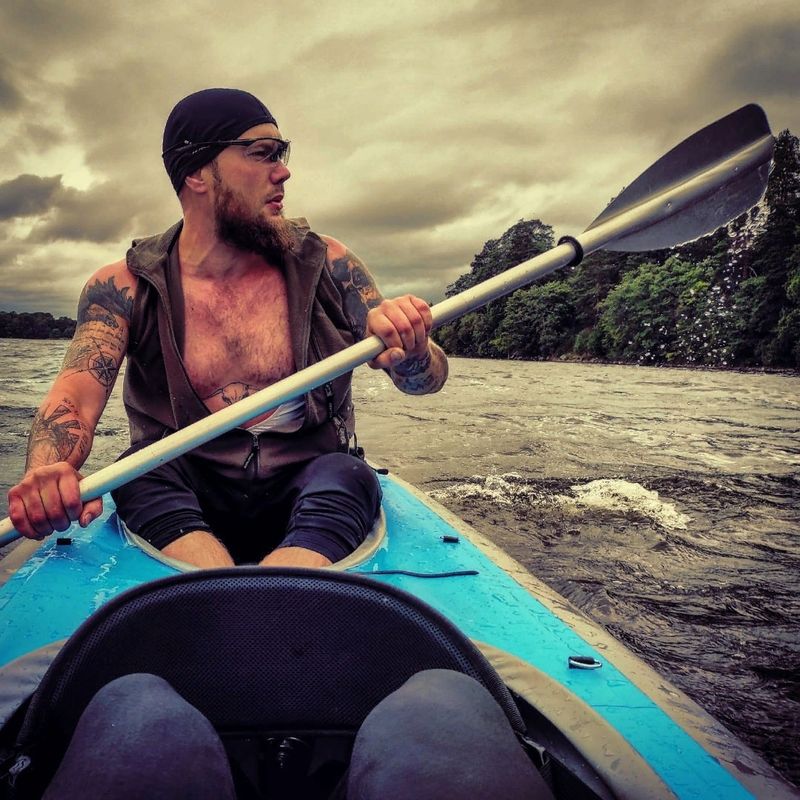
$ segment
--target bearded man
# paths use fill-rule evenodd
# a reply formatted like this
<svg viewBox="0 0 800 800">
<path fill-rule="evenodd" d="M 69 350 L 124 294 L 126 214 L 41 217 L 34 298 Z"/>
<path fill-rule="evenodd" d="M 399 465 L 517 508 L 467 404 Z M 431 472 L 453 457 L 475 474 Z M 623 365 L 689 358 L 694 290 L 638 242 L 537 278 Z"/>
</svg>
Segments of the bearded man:
<svg viewBox="0 0 800 800">
<path fill-rule="evenodd" d="M 365 266 L 340 241 L 313 233 L 305 220 L 283 218 L 289 147 L 269 110 L 251 94 L 238 90 L 209 88 L 186 97 L 171 111 L 164 130 L 163 161 L 183 210 L 183 220 L 163 234 L 134 242 L 125 259 L 99 269 L 88 281 L 79 300 L 77 328 L 60 373 L 33 420 L 25 477 L 9 493 L 9 514 L 19 533 L 39 539 L 78 520 L 83 527 L 102 512 L 101 499 L 80 503 L 78 470 L 89 454 L 95 429 L 126 355 L 124 399 L 130 423 L 131 453 L 375 333 L 388 347 L 370 366 L 386 370 L 397 388 L 408 393 L 437 392 L 447 378 L 447 360 L 428 336 L 432 323 L 429 305 L 412 295 L 384 301 Z M 380 489 L 373 471 L 350 451 L 354 422 L 349 373 L 258 417 L 113 492 L 118 512 L 129 528 L 172 558 L 204 568 L 246 563 L 321 567 L 345 557 L 365 538 L 380 508 Z"/>
</svg>

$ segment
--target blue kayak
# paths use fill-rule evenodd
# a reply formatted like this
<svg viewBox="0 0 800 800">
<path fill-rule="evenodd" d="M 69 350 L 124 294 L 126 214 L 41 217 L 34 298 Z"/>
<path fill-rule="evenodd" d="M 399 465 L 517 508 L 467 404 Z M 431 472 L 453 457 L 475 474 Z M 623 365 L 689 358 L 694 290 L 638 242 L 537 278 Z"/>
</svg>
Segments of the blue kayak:
<svg viewBox="0 0 800 800">
<path fill-rule="evenodd" d="M 773 769 L 684 694 L 481 535 L 424 494 L 394 476 L 380 476 L 384 494 L 382 519 L 359 550 L 332 568 L 362 574 L 412 594 L 447 617 L 483 651 L 523 707 L 556 728 L 569 740 L 569 750 L 590 765 L 612 797 L 677 797 L 685 800 L 795 797 L 799 795 Z M 114 513 L 111 498 L 105 498 L 105 514 L 88 529 L 74 528 L 50 538 L 12 568 L 13 554 L 3 565 L 10 573 L 0 591 L 0 679 L 12 673 L 21 658 L 68 638 L 83 621 L 112 598 L 133 587 L 180 572 L 185 566 L 168 560 L 125 530 Z"/>
</svg>

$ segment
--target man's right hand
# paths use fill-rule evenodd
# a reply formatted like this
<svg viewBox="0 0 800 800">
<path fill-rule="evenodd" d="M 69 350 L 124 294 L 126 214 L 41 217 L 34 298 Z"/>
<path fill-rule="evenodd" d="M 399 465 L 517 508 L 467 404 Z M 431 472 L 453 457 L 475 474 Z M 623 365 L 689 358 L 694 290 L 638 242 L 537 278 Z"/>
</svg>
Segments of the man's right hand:
<svg viewBox="0 0 800 800">
<path fill-rule="evenodd" d="M 64 461 L 29 470 L 18 484 L 8 491 L 8 514 L 15 528 L 24 537 L 41 540 L 55 530 L 64 531 L 74 520 L 79 520 L 81 526 L 85 527 L 102 513 L 102 497 L 85 503 L 81 502 L 79 484 L 82 475 L 70 464 Z"/>
</svg>

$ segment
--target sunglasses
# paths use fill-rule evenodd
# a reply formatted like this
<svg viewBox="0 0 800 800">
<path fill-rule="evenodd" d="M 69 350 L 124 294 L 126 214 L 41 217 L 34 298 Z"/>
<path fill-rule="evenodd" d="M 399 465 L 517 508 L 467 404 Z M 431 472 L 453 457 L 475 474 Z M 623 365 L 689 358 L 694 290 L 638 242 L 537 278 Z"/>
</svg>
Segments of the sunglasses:
<svg viewBox="0 0 800 800">
<path fill-rule="evenodd" d="M 188 152 L 192 155 L 211 146 L 220 147 L 237 146 L 246 148 L 243 155 L 250 160 L 260 163 L 269 162 L 288 165 L 291 141 L 279 139 L 275 137 L 259 137 L 251 139 L 220 140 L 193 142 L 186 141 L 172 146 L 162 153 L 162 157 L 172 152 L 179 153 Z"/>
</svg>

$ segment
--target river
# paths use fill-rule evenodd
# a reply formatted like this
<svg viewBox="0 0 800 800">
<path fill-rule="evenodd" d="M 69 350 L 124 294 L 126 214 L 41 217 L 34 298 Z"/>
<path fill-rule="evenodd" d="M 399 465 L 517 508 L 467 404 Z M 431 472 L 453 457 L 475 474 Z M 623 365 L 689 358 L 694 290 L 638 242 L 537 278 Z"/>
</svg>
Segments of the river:
<svg viewBox="0 0 800 800">
<path fill-rule="evenodd" d="M 397 392 L 383 374 L 361 368 L 354 379 L 359 439 L 371 461 L 418 485 L 480 530 L 678 685 L 795 783 L 800 784 L 800 432 L 800 376 L 605 365 L 451 359 L 451 377 L 440 394 L 410 398 Z M 34 409 L 58 370 L 67 342 L 0 340 L 0 511 L 5 516 L 5 493 L 22 469 L 27 429 Z M 118 386 L 99 428 L 86 473 L 109 463 L 126 445 L 127 427 Z"/>
</svg>

